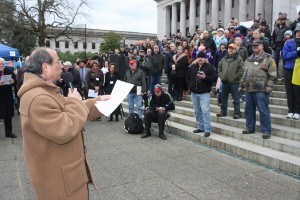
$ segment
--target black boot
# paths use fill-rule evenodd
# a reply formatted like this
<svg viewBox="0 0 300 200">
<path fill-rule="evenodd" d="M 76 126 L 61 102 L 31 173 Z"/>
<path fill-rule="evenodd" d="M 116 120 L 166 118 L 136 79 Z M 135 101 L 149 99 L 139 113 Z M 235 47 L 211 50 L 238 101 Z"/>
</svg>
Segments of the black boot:
<svg viewBox="0 0 300 200">
<path fill-rule="evenodd" d="M 177 101 L 182 101 L 183 91 L 183 89 L 179 89 L 178 92 L 178 96 Z"/>
<path fill-rule="evenodd" d="M 113 121 L 113 115 L 110 115 L 110 119 L 107 121 Z"/>
<path fill-rule="evenodd" d="M 7 133 L 6 136 L 7 137 L 13 138 L 17 138 L 17 137 L 14 133 L 10 132 L 11 133 Z"/>
</svg>

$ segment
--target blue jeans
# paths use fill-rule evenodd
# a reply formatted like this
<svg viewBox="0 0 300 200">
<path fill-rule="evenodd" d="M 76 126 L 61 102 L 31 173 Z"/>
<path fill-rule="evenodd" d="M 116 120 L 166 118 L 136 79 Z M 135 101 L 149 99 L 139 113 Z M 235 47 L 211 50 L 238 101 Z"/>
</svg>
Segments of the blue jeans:
<svg viewBox="0 0 300 200">
<path fill-rule="evenodd" d="M 129 114 L 134 113 L 134 100 L 135 98 L 138 114 L 141 119 L 143 115 L 142 112 L 142 96 L 140 95 L 135 94 L 137 93 L 129 93 L 127 96 L 127 98 L 129 106 Z"/>
<path fill-rule="evenodd" d="M 155 85 L 157 84 L 161 84 L 161 74 L 150 74 L 150 92 L 152 92 L 154 88 Z"/>
<path fill-rule="evenodd" d="M 240 94 L 238 90 L 239 86 L 239 84 L 238 83 L 234 83 L 230 84 L 225 82 L 222 82 L 222 86 L 221 107 L 221 111 L 223 114 L 227 114 L 228 103 L 228 99 L 229 93 L 231 93 L 234 99 L 234 114 L 236 114 L 240 115 Z"/>
<path fill-rule="evenodd" d="M 256 107 L 258 108 L 260 116 L 260 128 L 262 133 L 269 132 L 271 133 L 271 119 L 269 107 L 269 96 L 270 95 L 265 92 L 246 92 L 246 105 L 245 109 L 246 121 L 246 126 L 249 131 L 255 131 L 256 117 Z"/>
<path fill-rule="evenodd" d="M 191 94 L 193 105 L 193 107 L 195 111 L 195 115 L 197 124 L 197 128 L 205 131 L 206 132 L 211 132 L 211 124 L 210 105 L 210 93 L 197 94 L 192 92 Z"/>
</svg>

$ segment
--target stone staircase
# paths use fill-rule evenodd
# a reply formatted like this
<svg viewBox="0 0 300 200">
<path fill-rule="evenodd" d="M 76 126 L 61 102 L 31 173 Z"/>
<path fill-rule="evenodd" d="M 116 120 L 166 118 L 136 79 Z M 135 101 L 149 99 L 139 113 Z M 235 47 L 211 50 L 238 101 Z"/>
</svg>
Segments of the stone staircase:
<svg viewBox="0 0 300 200">
<path fill-rule="evenodd" d="M 197 142 L 218 148 L 254 161 L 267 166 L 298 176 L 300 176 L 300 120 L 288 119 L 285 117 L 288 111 L 284 83 L 279 80 L 270 96 L 270 106 L 272 126 L 272 137 L 266 141 L 262 139 L 259 126 L 259 117 L 258 110 L 256 115 L 257 121 L 255 134 L 243 135 L 242 131 L 245 127 L 245 103 L 241 103 L 241 113 L 242 117 L 239 119 L 233 119 L 233 102 L 229 99 L 227 116 L 220 118 L 216 117 L 216 113 L 220 112 L 220 108 L 218 105 L 217 96 L 212 91 L 211 99 L 212 133 L 210 137 L 206 138 L 201 134 L 196 134 L 192 132 L 196 127 L 196 121 L 190 95 L 183 98 L 182 102 L 175 102 L 176 110 L 172 112 L 168 122 L 169 130 L 174 133 Z M 125 112 L 128 113 L 128 104 L 126 100 L 122 103 Z M 164 89 L 167 90 L 166 77 L 163 77 L 162 81 Z M 211 89 L 215 92 L 215 87 Z"/>
</svg>

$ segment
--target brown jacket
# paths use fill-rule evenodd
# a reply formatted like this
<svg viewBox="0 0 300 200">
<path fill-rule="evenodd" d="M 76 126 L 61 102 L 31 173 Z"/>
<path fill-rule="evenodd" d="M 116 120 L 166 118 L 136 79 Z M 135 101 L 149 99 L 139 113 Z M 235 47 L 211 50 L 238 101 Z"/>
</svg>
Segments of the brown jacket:
<svg viewBox="0 0 300 200">
<path fill-rule="evenodd" d="M 24 73 L 24 82 L 18 94 L 21 100 L 20 107 L 24 154 L 25 162 L 32 185 L 37 199 L 48 200 L 70 200 L 87 199 L 87 183 L 92 182 L 95 187 L 85 153 L 82 130 L 87 120 L 87 119 L 99 117 L 101 114 L 94 105 L 96 99 L 91 99 L 87 101 L 83 102 L 73 98 L 65 98 L 59 93 L 59 88 L 49 81 L 45 81 L 34 74 Z"/>
</svg>

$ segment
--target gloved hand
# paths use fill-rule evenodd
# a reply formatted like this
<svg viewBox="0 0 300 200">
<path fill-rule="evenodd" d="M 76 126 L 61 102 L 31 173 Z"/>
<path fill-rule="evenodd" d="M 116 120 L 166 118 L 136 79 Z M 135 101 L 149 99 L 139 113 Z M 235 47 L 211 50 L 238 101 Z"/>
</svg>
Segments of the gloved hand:
<svg viewBox="0 0 300 200">
<path fill-rule="evenodd" d="M 297 54 L 299 58 L 300 56 L 300 47 L 297 47 Z"/>
<path fill-rule="evenodd" d="M 267 86 L 265 89 L 265 92 L 269 94 L 270 93 L 272 92 L 272 87 Z"/>
</svg>

